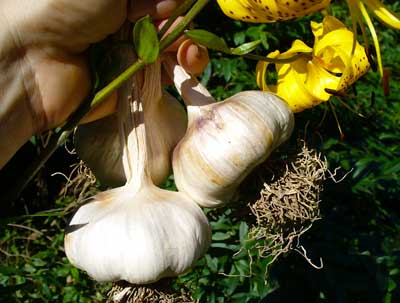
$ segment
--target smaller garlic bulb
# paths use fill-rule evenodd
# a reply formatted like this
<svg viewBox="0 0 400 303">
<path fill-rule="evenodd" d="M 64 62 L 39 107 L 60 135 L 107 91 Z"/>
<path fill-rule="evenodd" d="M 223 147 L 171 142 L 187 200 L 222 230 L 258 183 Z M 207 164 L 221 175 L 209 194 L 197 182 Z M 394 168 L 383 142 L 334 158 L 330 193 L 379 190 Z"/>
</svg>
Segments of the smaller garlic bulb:
<svg viewBox="0 0 400 303">
<path fill-rule="evenodd" d="M 182 68 L 170 61 L 168 65 L 170 73 L 173 74 L 176 87 L 183 97 L 187 106 L 189 122 L 187 132 L 175 149 L 173 155 L 173 169 L 175 181 L 178 189 L 191 197 L 200 205 L 204 207 L 219 207 L 228 202 L 235 192 L 238 186 L 254 167 L 264 161 L 272 151 L 289 138 L 293 129 L 294 123 L 293 115 L 287 104 L 274 94 L 260 91 L 247 91 L 241 92 L 221 102 L 212 103 L 212 97 L 207 93 L 202 93 L 204 89 L 194 78 L 185 73 Z"/>
<path fill-rule="evenodd" d="M 102 183 L 113 187 L 125 184 L 126 179 L 122 165 L 122 151 L 123 147 L 119 136 L 117 115 L 112 113 L 112 115 L 93 122 L 82 125 L 77 128 L 74 135 L 74 143 L 76 151 L 78 155 L 92 171 L 98 180 Z"/>
</svg>

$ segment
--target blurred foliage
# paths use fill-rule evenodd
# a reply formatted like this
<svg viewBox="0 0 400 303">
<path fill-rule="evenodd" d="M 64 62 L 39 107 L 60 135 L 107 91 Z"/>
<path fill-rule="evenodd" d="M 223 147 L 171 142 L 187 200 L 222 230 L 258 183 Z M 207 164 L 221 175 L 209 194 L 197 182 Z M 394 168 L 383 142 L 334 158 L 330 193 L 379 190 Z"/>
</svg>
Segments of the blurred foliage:
<svg viewBox="0 0 400 303">
<path fill-rule="evenodd" d="M 308 257 L 314 262 L 323 259 L 324 267 L 320 270 L 315 269 L 297 252 L 290 253 L 268 266 L 270 259 L 260 259 L 246 235 L 251 222 L 245 200 L 240 206 L 207 212 L 213 228 L 213 243 L 206 256 L 200 260 L 192 270 L 176 280 L 174 288 L 187 287 L 200 302 L 260 302 L 271 303 L 302 302 L 340 303 L 355 302 L 400 302 L 400 220 L 399 216 L 400 176 L 400 72 L 400 33 L 376 24 L 382 48 L 384 64 L 390 68 L 390 95 L 385 97 L 378 73 L 371 71 L 343 96 L 332 98 L 331 103 L 338 117 L 337 122 L 330 106 L 326 104 L 296 115 L 296 130 L 292 137 L 293 143 L 299 138 L 305 138 L 308 143 L 322 152 L 328 159 L 331 171 L 341 167 L 335 178 L 342 182 L 328 181 L 322 196 L 321 219 L 301 239 L 301 244 L 306 248 Z M 109 286 L 95 283 L 68 263 L 63 251 L 63 230 L 70 213 L 58 212 L 38 217 L 21 216 L 52 208 L 63 209 L 73 201 L 72 197 L 56 198 L 64 182 L 61 176 L 51 177 L 52 172 L 61 171 L 68 175 L 69 167 L 76 159 L 62 149 L 50 160 L 35 183 L 24 194 L 18 204 L 3 206 L 0 224 L 0 302 L 101 302 Z M 309 20 L 321 20 L 321 15 L 316 15 L 289 22 L 257 25 L 230 21 L 220 13 L 215 3 L 211 2 L 197 20 L 197 27 L 208 30 L 224 38 L 231 47 L 255 40 L 263 41 L 256 52 L 261 56 L 276 49 L 286 50 L 294 39 L 300 38 L 311 46 L 312 42 Z M 218 99 L 223 99 L 241 90 L 255 89 L 255 62 L 211 51 L 211 62 L 202 76 L 202 81 Z M 337 2 L 331 11 L 334 15 L 350 24 L 349 14 L 343 3 Z M 394 1 L 387 1 L 395 11 L 400 11 L 400 5 Z M 252 195 L 256 194 L 257 186 L 249 182 L 248 187 Z M 174 189 L 173 178 L 164 185 L 170 189 Z M 14 163 L 7 171 L 14 171 L 19 163 Z M 32 152 L 32 142 L 24 148 Z M 338 122 L 342 128 L 343 138 L 339 133 Z M 28 157 L 22 150 L 19 157 Z"/>
</svg>

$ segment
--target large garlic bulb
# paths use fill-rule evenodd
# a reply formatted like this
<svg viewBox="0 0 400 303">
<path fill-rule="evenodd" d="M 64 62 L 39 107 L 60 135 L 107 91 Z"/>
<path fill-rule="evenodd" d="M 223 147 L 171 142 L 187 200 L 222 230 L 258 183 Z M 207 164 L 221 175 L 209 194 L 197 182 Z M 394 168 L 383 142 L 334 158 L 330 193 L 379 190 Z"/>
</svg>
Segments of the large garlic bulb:
<svg viewBox="0 0 400 303">
<path fill-rule="evenodd" d="M 171 157 L 173 149 L 185 133 L 187 124 L 187 119 L 185 111 L 181 104 L 172 96 L 161 89 L 161 63 L 159 62 L 149 67 L 145 72 L 144 79 L 149 83 L 140 83 L 141 76 L 137 76 L 138 86 L 146 85 L 149 89 L 153 91 L 154 102 L 144 105 L 150 107 L 145 110 L 147 118 L 155 125 L 148 132 L 151 148 L 149 152 L 149 161 L 151 176 L 154 183 L 158 185 L 162 184 L 172 171 L 171 166 Z M 122 165 L 122 153 L 123 145 L 119 136 L 118 123 L 116 115 L 112 115 L 103 119 L 79 126 L 75 133 L 74 140 L 77 153 L 79 156 L 93 172 L 96 177 L 103 183 L 110 186 L 120 186 L 126 183 L 126 179 Z M 135 57 L 130 47 L 119 48 L 119 55 L 124 56 L 128 63 L 134 61 Z"/>
<path fill-rule="evenodd" d="M 207 219 L 198 205 L 183 193 L 166 191 L 155 186 L 151 180 L 149 166 L 151 159 L 149 155 L 150 139 L 147 135 L 153 133 L 151 129 L 157 125 L 156 121 L 148 116 L 146 110 L 150 110 L 156 91 L 149 89 L 149 81 L 145 79 L 143 88 L 136 87 L 127 94 L 120 96 L 118 114 L 119 127 L 123 141 L 123 166 L 127 180 L 126 185 L 95 195 L 91 202 L 81 207 L 73 217 L 68 226 L 65 238 L 65 250 L 68 258 L 72 264 L 86 271 L 90 276 L 99 281 L 108 281 L 125 280 L 134 284 L 142 284 L 154 282 L 164 277 L 175 276 L 184 272 L 205 252 L 209 245 L 211 234 Z M 125 86 L 124 91 L 131 86 Z"/>
<path fill-rule="evenodd" d="M 175 182 L 179 190 L 186 193 L 202 206 L 207 207 L 216 207 L 224 205 L 232 197 L 241 181 L 245 178 L 254 167 L 264 161 L 274 149 L 290 137 L 294 124 L 293 114 L 285 102 L 274 94 L 260 91 L 247 91 L 241 92 L 221 102 L 213 103 L 213 99 L 195 79 L 187 74 L 179 65 L 175 65 L 169 61 L 169 68 L 174 77 L 174 82 L 184 99 L 187 106 L 189 123 L 186 134 L 176 147 L 173 154 L 173 167 Z"/>
</svg>

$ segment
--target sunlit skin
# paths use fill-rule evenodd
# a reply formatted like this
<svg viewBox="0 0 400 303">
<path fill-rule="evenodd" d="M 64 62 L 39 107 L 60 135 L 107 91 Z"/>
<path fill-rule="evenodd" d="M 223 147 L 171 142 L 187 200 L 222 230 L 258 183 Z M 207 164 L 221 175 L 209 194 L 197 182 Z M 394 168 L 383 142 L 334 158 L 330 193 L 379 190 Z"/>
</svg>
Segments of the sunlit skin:
<svg viewBox="0 0 400 303">
<path fill-rule="evenodd" d="M 161 20 L 169 16 L 182 0 L 137 0 L 130 3 L 126 0 L 43 0 L 39 2 L 34 0 L 1 0 L 0 5 L 0 71 L 0 169 L 18 149 L 33 135 L 62 124 L 88 94 L 91 87 L 86 50 L 90 45 L 117 31 L 127 17 L 133 21 L 144 15 L 149 14 L 156 20 Z M 88 121 L 101 117 L 115 110 L 116 97 L 115 93 L 84 120 Z M 193 62 L 197 69 L 198 62 Z"/>
</svg>

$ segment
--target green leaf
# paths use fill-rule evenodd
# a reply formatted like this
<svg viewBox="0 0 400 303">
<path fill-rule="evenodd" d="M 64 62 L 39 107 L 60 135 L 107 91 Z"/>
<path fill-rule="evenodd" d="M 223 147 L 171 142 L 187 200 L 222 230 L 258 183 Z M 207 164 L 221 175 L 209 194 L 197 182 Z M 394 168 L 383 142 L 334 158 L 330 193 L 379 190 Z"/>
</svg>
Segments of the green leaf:
<svg viewBox="0 0 400 303">
<path fill-rule="evenodd" d="M 12 274 L 17 274 L 19 272 L 18 269 L 12 266 L 0 266 L 0 274 L 7 276 L 14 275 Z"/>
<path fill-rule="evenodd" d="M 393 279 L 389 278 L 388 283 L 388 290 L 386 291 L 391 292 L 396 288 L 396 283 Z"/>
<path fill-rule="evenodd" d="M 231 53 L 234 55 L 244 55 L 251 52 L 258 47 L 258 46 L 261 42 L 261 40 L 257 40 L 251 42 L 245 43 L 231 50 Z"/>
<path fill-rule="evenodd" d="M 215 241 L 220 241 L 228 239 L 231 237 L 231 234 L 227 233 L 220 232 L 216 232 L 216 233 L 212 235 L 212 240 Z"/>
<path fill-rule="evenodd" d="M 185 31 L 185 35 L 191 39 L 196 43 L 200 44 L 208 48 L 230 54 L 231 52 L 224 39 L 223 39 L 212 33 L 205 30 L 197 29 L 193 30 L 191 30 Z"/>
<path fill-rule="evenodd" d="M 30 264 L 28 263 L 24 265 L 23 269 L 25 272 L 32 273 L 36 271 L 36 268 Z"/>
<path fill-rule="evenodd" d="M 245 42 L 245 38 L 246 38 L 245 32 L 241 31 L 242 32 L 238 32 L 234 33 L 233 39 L 235 44 L 235 45 L 239 45 Z"/>
<path fill-rule="evenodd" d="M 152 22 L 151 18 L 149 16 L 145 16 L 136 22 L 133 31 L 133 39 L 135 47 L 138 57 L 142 60 L 147 64 L 153 63 L 157 60 L 159 53 L 159 42 L 156 28 Z"/>
<path fill-rule="evenodd" d="M 241 242 L 242 246 L 247 239 L 248 230 L 248 226 L 245 221 L 244 223 L 243 220 L 240 224 L 239 233 L 240 244 Z"/>
<path fill-rule="evenodd" d="M 218 271 L 218 258 L 214 257 L 213 259 L 210 255 L 207 254 L 205 257 L 206 259 L 207 265 L 210 270 L 215 273 Z"/>
</svg>

